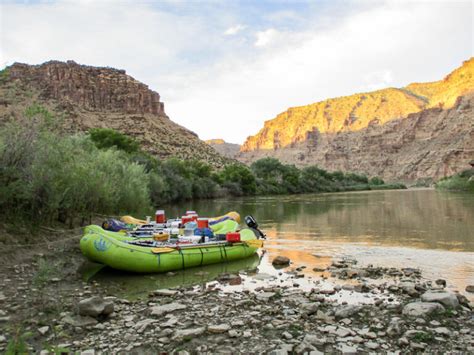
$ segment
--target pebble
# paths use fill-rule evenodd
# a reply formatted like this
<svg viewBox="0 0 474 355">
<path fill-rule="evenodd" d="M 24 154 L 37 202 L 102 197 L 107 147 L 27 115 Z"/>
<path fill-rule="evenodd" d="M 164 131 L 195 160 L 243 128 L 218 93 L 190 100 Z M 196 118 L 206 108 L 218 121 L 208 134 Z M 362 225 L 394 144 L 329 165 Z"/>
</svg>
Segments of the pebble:
<svg viewBox="0 0 474 355">
<path fill-rule="evenodd" d="M 211 333 L 224 333 L 230 330 L 231 328 L 232 327 L 228 324 L 220 324 L 216 325 L 209 325 L 207 328 L 207 330 Z"/>
</svg>

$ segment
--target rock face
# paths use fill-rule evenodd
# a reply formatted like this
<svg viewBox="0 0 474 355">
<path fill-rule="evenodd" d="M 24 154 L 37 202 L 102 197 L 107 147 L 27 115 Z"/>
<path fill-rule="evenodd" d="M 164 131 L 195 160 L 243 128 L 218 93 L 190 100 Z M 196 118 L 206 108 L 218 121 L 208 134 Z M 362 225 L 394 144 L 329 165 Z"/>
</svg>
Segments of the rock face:
<svg viewBox="0 0 474 355">
<path fill-rule="evenodd" d="M 275 157 L 285 162 L 301 166 L 316 164 L 326 169 L 360 172 L 373 176 L 377 175 L 389 180 L 412 180 L 424 178 L 438 179 L 466 169 L 474 154 L 474 58 L 473 57 L 441 81 L 411 84 L 404 88 L 392 88 L 323 101 L 306 106 L 291 108 L 265 123 L 264 127 L 257 135 L 247 138 L 237 159 L 248 162 L 267 156 Z"/>
<path fill-rule="evenodd" d="M 212 139 L 210 140 L 209 140 L 204 141 L 216 150 L 216 151 L 222 155 L 230 158 L 234 158 L 239 154 L 240 148 L 241 148 L 239 144 L 229 143 L 226 142 L 222 139 Z"/>
<path fill-rule="evenodd" d="M 186 159 L 193 158 L 207 161 L 219 167 L 227 160 L 198 138 L 196 134 L 171 121 L 165 113 L 163 104 L 158 93 L 149 89 L 148 86 L 127 75 L 124 70 L 80 65 L 72 61 L 63 62 L 51 61 L 40 65 L 31 65 L 16 63 L 5 69 L 0 78 L 0 123 L 13 119 L 24 112 L 26 108 L 34 104 L 39 104 L 62 119 L 62 127 L 66 133 L 85 132 L 92 128 L 112 128 L 135 138 L 140 142 L 143 149 L 160 158 L 165 158 L 173 156 Z"/>
</svg>

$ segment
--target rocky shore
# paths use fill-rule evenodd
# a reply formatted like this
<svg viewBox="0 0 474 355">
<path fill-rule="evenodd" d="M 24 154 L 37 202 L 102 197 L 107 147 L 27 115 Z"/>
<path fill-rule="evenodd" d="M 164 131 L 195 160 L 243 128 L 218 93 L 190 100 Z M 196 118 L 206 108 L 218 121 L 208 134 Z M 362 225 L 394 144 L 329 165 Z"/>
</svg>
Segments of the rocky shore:
<svg viewBox="0 0 474 355">
<path fill-rule="evenodd" d="M 464 295 L 447 289 L 445 280 L 425 280 L 419 270 L 376 267 L 358 267 L 355 261 L 345 260 L 334 261 L 327 268 L 314 270 L 310 288 L 300 286 L 299 280 L 308 279 L 304 266 L 290 266 L 280 270 L 278 276 L 255 288 L 229 286 L 245 280 L 250 283 L 257 274 L 246 272 L 220 275 L 217 280 L 198 285 L 182 288 L 154 290 L 145 298 L 133 300 L 117 297 L 96 282 L 87 283 L 81 280 L 77 273 L 64 266 L 57 274 L 45 271 L 44 255 L 37 255 L 28 263 L 6 266 L 0 280 L 0 352 L 14 349 L 45 354 L 58 350 L 85 354 L 104 353 L 269 353 L 273 354 L 364 353 L 430 352 L 451 353 L 472 353 L 474 349 L 474 322 L 472 305 Z"/>
</svg>

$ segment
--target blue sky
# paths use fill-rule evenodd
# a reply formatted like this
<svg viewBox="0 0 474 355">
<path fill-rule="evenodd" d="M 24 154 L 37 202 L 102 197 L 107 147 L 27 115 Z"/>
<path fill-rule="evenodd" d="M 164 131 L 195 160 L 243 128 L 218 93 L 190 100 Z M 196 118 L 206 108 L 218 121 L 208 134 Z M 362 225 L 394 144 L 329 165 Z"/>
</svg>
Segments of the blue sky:
<svg viewBox="0 0 474 355">
<path fill-rule="evenodd" d="M 16 2 L 0 0 L 0 67 L 17 62 L 36 64 L 52 59 L 65 60 L 71 59 L 83 64 L 120 68 L 160 93 L 167 113 L 172 120 L 198 133 L 201 138 L 223 138 L 231 142 L 242 143 L 248 135 L 255 134 L 264 123 L 289 107 L 307 104 L 328 98 L 391 86 L 399 87 L 414 81 L 438 80 L 473 55 L 473 6 L 471 1 L 220 1 L 110 1 L 106 0 L 46 1 L 28 1 Z"/>
</svg>

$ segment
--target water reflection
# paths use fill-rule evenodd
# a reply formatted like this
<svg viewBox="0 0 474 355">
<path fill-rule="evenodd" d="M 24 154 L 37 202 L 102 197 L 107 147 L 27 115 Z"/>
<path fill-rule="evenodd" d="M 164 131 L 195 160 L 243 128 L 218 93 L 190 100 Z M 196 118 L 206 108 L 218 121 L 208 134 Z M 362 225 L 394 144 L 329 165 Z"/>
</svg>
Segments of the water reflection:
<svg viewBox="0 0 474 355">
<path fill-rule="evenodd" d="M 197 201 L 166 207 L 172 215 L 178 215 L 187 209 L 197 210 L 201 215 L 219 215 L 235 209 L 242 214 L 253 214 L 274 239 L 307 240 L 324 239 L 339 243 L 343 242 L 366 243 L 373 245 L 408 246 L 418 248 L 440 249 L 462 251 L 474 251 L 474 194 L 462 194 L 444 193 L 427 189 L 423 190 L 382 191 L 331 194 L 261 197 L 234 199 L 222 199 L 210 201 Z"/>
</svg>

